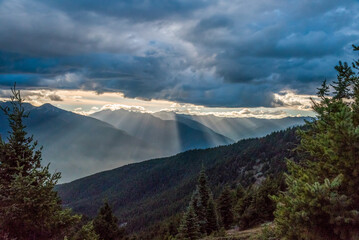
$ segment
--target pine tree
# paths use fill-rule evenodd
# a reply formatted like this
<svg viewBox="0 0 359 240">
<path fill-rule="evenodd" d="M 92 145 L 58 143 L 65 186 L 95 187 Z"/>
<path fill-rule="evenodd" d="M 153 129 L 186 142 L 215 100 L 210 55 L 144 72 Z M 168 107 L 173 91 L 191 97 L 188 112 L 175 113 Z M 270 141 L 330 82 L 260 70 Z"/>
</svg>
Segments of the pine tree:
<svg viewBox="0 0 359 240">
<path fill-rule="evenodd" d="M 229 229 L 231 226 L 233 222 L 233 211 L 232 213 L 233 204 L 230 187 L 226 186 L 222 192 L 219 198 L 218 203 L 218 209 L 222 223 L 225 229 Z"/>
<path fill-rule="evenodd" d="M 282 175 L 278 175 L 274 177 L 269 176 L 259 185 L 254 185 L 250 187 L 247 191 L 242 194 L 240 194 L 242 197 L 238 199 L 237 203 L 234 210 L 236 217 L 235 221 L 241 229 L 245 229 L 265 222 L 272 221 L 274 217 L 273 213 L 275 209 L 275 202 L 270 199 L 270 196 L 277 193 L 282 190 L 284 190 L 283 181 Z"/>
<path fill-rule="evenodd" d="M 277 203 L 277 208 L 275 214 L 275 220 L 279 237 L 287 239 L 358 239 L 359 233 L 359 193 L 357 189 L 359 185 L 359 81 L 358 73 L 352 71 L 358 66 L 354 61 L 352 69 L 348 64 L 340 62 L 336 69 L 338 73 L 336 82 L 332 84 L 334 91 L 330 97 L 320 93 L 320 102 L 313 102 L 313 108 L 317 115 L 317 120 L 307 123 L 307 130 L 300 131 L 301 143 L 298 149 L 306 154 L 307 158 L 300 163 L 288 162 L 289 173 L 286 177 L 288 191 L 274 198 Z M 320 92 L 324 92 L 325 85 L 324 83 Z"/>
<path fill-rule="evenodd" d="M 192 206 L 192 207 L 197 218 L 201 233 L 205 233 L 206 231 L 206 226 L 207 222 L 206 215 L 207 204 L 203 202 L 202 198 L 200 194 L 198 186 L 197 186 L 191 198 L 190 204 L 188 205 Z"/>
<path fill-rule="evenodd" d="M 175 221 L 171 220 L 168 225 L 167 230 L 168 228 L 168 232 L 171 237 L 176 235 L 178 234 L 177 223 L 178 222 L 173 222 Z"/>
<path fill-rule="evenodd" d="M 199 239 L 201 235 L 200 230 L 199 222 L 192 205 L 190 205 L 187 210 L 183 217 L 182 222 L 179 229 L 179 233 L 177 238 L 182 240 L 194 240 Z"/>
<path fill-rule="evenodd" d="M 215 204 L 212 196 L 210 196 L 210 199 L 209 199 L 206 211 L 206 221 L 207 219 L 206 231 L 208 235 L 218 230 L 219 229 L 218 220 Z"/>
<path fill-rule="evenodd" d="M 199 176 L 198 181 L 198 185 L 197 183 L 199 195 L 202 203 L 206 206 L 210 198 L 210 189 L 208 183 L 207 176 L 206 176 L 204 167 L 203 166 Z"/>
<path fill-rule="evenodd" d="M 94 218 L 93 224 L 95 231 L 99 236 L 99 240 L 115 240 L 122 239 L 124 235 L 124 230 L 119 227 L 119 225 L 117 217 L 113 215 L 112 210 L 108 202 L 106 201 L 102 207 L 100 209 L 98 214 L 95 219 Z"/>
<path fill-rule="evenodd" d="M 99 235 L 97 234 L 96 233 L 94 229 L 93 222 L 89 222 L 83 226 L 71 239 L 72 240 L 99 240 Z"/>
<path fill-rule="evenodd" d="M 202 167 L 195 190 L 191 198 L 189 205 L 189 210 L 193 209 L 195 215 L 196 223 L 199 227 L 199 231 L 201 235 L 211 234 L 212 232 L 218 230 L 218 220 L 212 196 L 212 193 L 209 187 L 207 177 L 204 168 Z M 184 219 L 181 221 L 186 222 L 185 218 L 189 216 L 184 215 Z"/>
<path fill-rule="evenodd" d="M 239 184 L 236 189 L 236 199 L 237 201 L 243 197 L 244 197 L 245 193 L 245 190 L 241 184 Z"/>
<path fill-rule="evenodd" d="M 253 190 L 254 189 L 250 188 L 246 191 L 245 191 L 237 201 L 234 207 L 234 221 L 239 224 L 240 228 L 244 228 L 248 225 L 247 224 L 243 224 L 244 220 L 243 218 L 245 215 L 244 213 L 251 204 L 253 200 L 253 194 L 254 196 Z"/>
<path fill-rule="evenodd" d="M 207 224 L 207 214 L 208 204 L 210 197 L 211 192 L 208 183 L 207 177 L 205 173 L 205 168 L 204 170 L 203 166 L 199 176 L 198 181 L 195 192 L 194 193 L 192 197 L 191 203 L 197 216 L 199 222 L 200 228 L 201 233 L 205 233 L 208 231 L 206 230 Z"/>
<path fill-rule="evenodd" d="M 333 98 L 336 100 L 349 99 L 350 97 L 350 91 L 349 87 L 354 79 L 351 78 L 355 78 L 355 74 L 352 69 L 346 62 L 342 63 L 340 60 L 338 65 L 334 68 L 338 71 L 337 77 L 337 81 L 335 82 L 331 85 L 334 89 L 335 90 L 333 94 L 334 94 Z"/>
<path fill-rule="evenodd" d="M 25 239 L 46 239 L 55 238 L 62 235 L 65 230 L 79 220 L 80 216 L 72 216 L 70 210 L 62 210 L 60 199 L 57 194 L 53 189 L 60 177 L 60 173 L 50 174 L 49 169 L 49 164 L 45 167 L 41 166 L 41 148 L 37 150 L 37 142 L 33 141 L 33 137 L 28 137 L 23 120 L 29 115 L 25 111 L 20 93 L 15 87 L 12 90 L 13 96 L 9 105 L 1 108 L 7 117 L 11 128 L 10 135 L 6 141 L 0 138 L 0 232 L 6 233 L 10 238 Z"/>
</svg>

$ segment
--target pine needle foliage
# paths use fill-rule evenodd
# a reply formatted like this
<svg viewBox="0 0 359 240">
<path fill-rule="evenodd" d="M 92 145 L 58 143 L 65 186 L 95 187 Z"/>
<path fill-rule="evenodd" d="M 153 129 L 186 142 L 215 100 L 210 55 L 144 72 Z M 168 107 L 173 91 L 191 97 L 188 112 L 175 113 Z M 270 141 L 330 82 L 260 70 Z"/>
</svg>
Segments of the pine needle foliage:
<svg viewBox="0 0 359 240">
<path fill-rule="evenodd" d="M 330 85 L 334 91 L 329 92 L 330 87 L 324 82 L 318 93 L 319 101 L 313 100 L 313 109 L 317 114 L 317 118 L 311 122 L 307 122 L 308 130 L 300 131 L 301 143 L 298 150 L 306 154 L 308 158 L 298 163 L 288 162 L 289 173 L 286 177 L 287 191 L 274 198 L 278 204 L 275 214 L 275 220 L 278 236 L 284 239 L 343 239 L 350 240 L 359 239 L 359 193 L 358 189 L 359 183 L 359 80 L 358 71 L 359 61 L 350 64 L 340 62 L 335 68 L 337 72 L 337 80 Z M 359 51 L 358 47 L 354 46 L 354 50 Z"/>
<path fill-rule="evenodd" d="M 37 148 L 37 142 L 33 140 L 33 136 L 28 136 L 23 121 L 28 115 L 23 106 L 23 100 L 15 85 L 12 91 L 13 95 L 9 106 L 2 107 L 1 109 L 8 118 L 11 129 L 7 140 L 0 139 L 0 232 L 5 233 L 11 238 L 22 239 L 57 239 L 63 237 L 64 231 L 80 219 L 80 217 L 71 215 L 71 211 L 68 209 L 63 210 L 60 199 L 54 189 L 54 187 L 61 176 L 60 173 L 51 174 L 49 171 L 49 165 L 45 166 L 41 166 L 41 148 Z"/>
<path fill-rule="evenodd" d="M 93 222 L 91 221 L 84 225 L 83 225 L 81 229 L 76 233 L 75 234 L 71 240 L 99 240 L 99 235 L 95 232 L 93 224 Z"/>
<path fill-rule="evenodd" d="M 207 177 L 205 173 L 205 169 L 203 167 L 199 175 L 197 184 L 196 189 L 193 194 L 190 202 L 187 211 L 184 216 L 179 230 L 179 239 L 197 239 L 196 236 L 200 237 L 201 236 L 209 235 L 219 229 L 218 220 L 215 203 L 214 202 L 212 193 L 209 187 L 208 181 Z M 196 233 L 196 225 L 198 225 L 199 234 Z M 194 215 L 192 217 L 192 210 Z M 188 237 L 191 236 L 191 238 Z"/>
<path fill-rule="evenodd" d="M 106 201 L 102 207 L 100 209 L 97 216 L 96 217 L 93 222 L 94 229 L 97 234 L 99 235 L 99 239 L 102 240 L 119 240 L 123 238 L 124 236 L 124 229 L 119 227 L 119 222 L 117 218 L 113 213 L 111 208 L 108 202 Z"/>
<path fill-rule="evenodd" d="M 190 205 L 187 210 L 183 217 L 179 230 L 179 235 L 178 233 L 177 239 L 186 240 L 196 240 L 200 238 L 201 236 L 199 221 L 195 212 L 193 205 Z"/>
<path fill-rule="evenodd" d="M 219 197 L 218 202 L 218 209 L 222 225 L 223 224 L 224 229 L 229 229 L 232 225 L 234 220 L 233 211 L 233 202 L 232 193 L 229 187 L 227 186 L 226 186 Z"/>
</svg>

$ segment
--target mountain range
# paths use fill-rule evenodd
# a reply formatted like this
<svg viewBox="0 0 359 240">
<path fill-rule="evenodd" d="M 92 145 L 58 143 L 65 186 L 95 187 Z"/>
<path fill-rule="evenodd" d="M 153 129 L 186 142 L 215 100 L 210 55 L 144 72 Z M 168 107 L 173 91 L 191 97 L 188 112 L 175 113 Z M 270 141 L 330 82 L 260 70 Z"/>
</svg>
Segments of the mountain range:
<svg viewBox="0 0 359 240">
<path fill-rule="evenodd" d="M 38 140 L 39 145 L 43 147 L 43 160 L 44 164 L 51 163 L 49 168 L 53 171 L 60 171 L 62 174 L 62 181 L 68 181 L 104 170 L 152 157 L 160 156 L 160 151 L 150 144 L 130 135 L 123 131 L 107 123 L 88 117 L 77 114 L 57 108 L 49 104 L 45 104 L 39 107 L 35 107 L 29 104 L 25 104 L 25 109 L 30 112 L 29 118 L 25 119 L 26 130 L 29 134 L 33 134 L 35 140 Z M 0 116 L 0 134 L 4 139 L 8 134 L 9 129 L 7 120 L 1 111 Z"/>
<path fill-rule="evenodd" d="M 153 114 L 121 110 L 112 111 L 106 110 L 87 116 L 81 115 L 66 111 L 49 104 L 36 107 L 25 103 L 26 110 L 30 112 L 29 118 L 25 120 L 28 133 L 34 135 L 40 146 L 44 146 L 43 153 L 44 164 L 51 163 L 50 171 L 60 171 L 62 175 L 61 182 L 68 182 L 81 177 L 128 164 L 154 158 L 169 156 L 191 149 L 201 149 L 230 144 L 240 139 L 262 136 L 270 132 L 303 123 L 303 118 L 289 118 L 272 120 L 264 119 L 241 119 L 221 118 L 213 116 L 197 116 L 178 114 L 167 112 L 161 112 Z M 7 120 L 1 111 L 0 114 L 0 134 L 4 139 L 8 134 L 9 129 Z M 4 106 L 10 103 L 0 103 Z"/>
<path fill-rule="evenodd" d="M 125 131 L 133 136 L 145 141 L 149 141 L 157 146 L 157 148 L 163 148 L 164 152 L 168 151 L 173 154 L 196 148 L 205 148 L 233 143 L 233 140 L 215 132 L 211 129 L 191 119 L 187 119 L 187 121 L 169 120 L 164 120 L 148 113 L 134 112 L 121 109 L 116 111 L 107 110 L 101 111 L 93 114 L 90 116 L 111 124 L 116 127 Z"/>
<path fill-rule="evenodd" d="M 310 119 L 307 117 L 288 117 L 277 119 L 268 119 L 249 117 L 245 118 L 241 118 L 219 117 L 212 115 L 192 115 L 178 114 L 171 112 L 162 111 L 153 114 L 162 119 L 166 120 L 170 120 L 170 119 L 186 123 L 191 120 L 207 127 L 220 134 L 236 141 L 243 139 L 257 137 L 261 137 L 266 135 L 274 131 L 282 130 L 293 126 L 302 125 L 304 121 Z"/>
</svg>

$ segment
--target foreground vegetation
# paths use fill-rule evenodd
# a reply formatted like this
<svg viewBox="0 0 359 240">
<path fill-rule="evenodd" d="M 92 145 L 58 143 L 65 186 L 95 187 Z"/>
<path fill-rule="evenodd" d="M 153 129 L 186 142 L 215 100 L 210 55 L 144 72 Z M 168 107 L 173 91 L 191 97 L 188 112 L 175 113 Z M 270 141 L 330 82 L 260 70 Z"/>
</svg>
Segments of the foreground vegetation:
<svg viewBox="0 0 359 240">
<path fill-rule="evenodd" d="M 331 85 L 333 91 L 330 95 L 329 87 L 325 81 L 318 92 L 321 102 L 314 102 L 313 108 L 317 115 L 317 120 L 309 123 L 309 130 L 299 132 L 302 138 L 299 150 L 308 154 L 299 164 L 288 162 L 289 173 L 286 177 L 287 191 L 274 198 L 277 203 L 277 208 L 275 212 L 276 234 L 279 238 L 292 239 L 359 239 L 359 194 L 358 190 L 359 176 L 359 78 L 357 70 L 359 70 L 359 60 L 350 65 L 340 62 L 336 69 L 338 73 L 337 81 Z M 358 52 L 359 48 L 354 46 L 354 50 Z"/>
<path fill-rule="evenodd" d="M 112 239 L 121 239 L 124 235 L 124 230 L 119 228 L 117 218 L 113 215 L 110 207 L 107 202 L 100 210 L 98 214 L 93 221 L 87 221 L 79 215 L 72 213 L 70 209 L 63 209 L 60 198 L 54 188 L 61 176 L 60 173 L 51 174 L 49 171 L 49 165 L 45 166 L 41 166 L 41 148 L 37 148 L 37 142 L 33 140 L 32 136 L 27 136 L 26 127 L 23 123 L 24 118 L 27 118 L 29 113 L 25 112 L 19 90 L 18 92 L 15 87 L 12 90 L 13 95 L 11 101 L 11 106 L 1 108 L 7 117 L 11 128 L 7 142 L 0 138 L 0 239 L 23 240 L 34 239 L 62 239 L 81 240 Z"/>
</svg>

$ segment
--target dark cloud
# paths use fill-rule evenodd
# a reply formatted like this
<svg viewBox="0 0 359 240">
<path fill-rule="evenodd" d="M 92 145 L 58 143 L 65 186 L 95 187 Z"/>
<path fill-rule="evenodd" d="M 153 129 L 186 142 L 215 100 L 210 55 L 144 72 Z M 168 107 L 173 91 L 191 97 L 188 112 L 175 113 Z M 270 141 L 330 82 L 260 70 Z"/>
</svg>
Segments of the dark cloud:
<svg viewBox="0 0 359 240">
<path fill-rule="evenodd" d="M 162 99 L 213 106 L 223 106 L 232 107 L 279 106 L 283 105 L 275 99 L 273 94 L 285 89 L 295 89 L 298 94 L 312 94 L 323 78 L 331 79 L 336 76 L 333 67 L 339 59 L 350 60 L 354 57 L 349 46 L 359 40 L 359 19 L 358 15 L 359 5 L 357 1 L 311 0 L 296 1 L 280 0 L 230 1 L 149 1 L 106 1 L 106 4 L 87 0 L 72 1 L 7 0 L 0 2 L 0 87 L 12 86 L 15 81 L 22 87 L 33 88 L 56 88 L 94 90 L 100 93 L 107 91 L 120 91 L 129 97 L 137 97 L 143 99 Z"/>
<path fill-rule="evenodd" d="M 47 0 L 45 1 L 38 1 L 55 8 L 70 12 L 76 16 L 85 13 L 89 14 L 93 13 L 108 16 L 112 16 L 118 18 L 123 18 L 130 19 L 134 21 L 145 21 L 162 20 L 168 18 L 181 17 L 189 15 L 200 8 L 205 8 L 211 1 L 199 0 L 195 1 L 189 0 L 171 0 L 173 1 L 163 0 L 146 1 L 140 0 L 129 0 L 123 1 L 113 0 L 109 0 L 105 2 L 82 0 L 72 1 L 74 0 L 65 0 L 60 2 L 56 0 Z"/>
<path fill-rule="evenodd" d="M 63 101 L 63 99 L 59 96 L 55 94 L 52 94 L 47 97 L 52 101 Z"/>
</svg>

